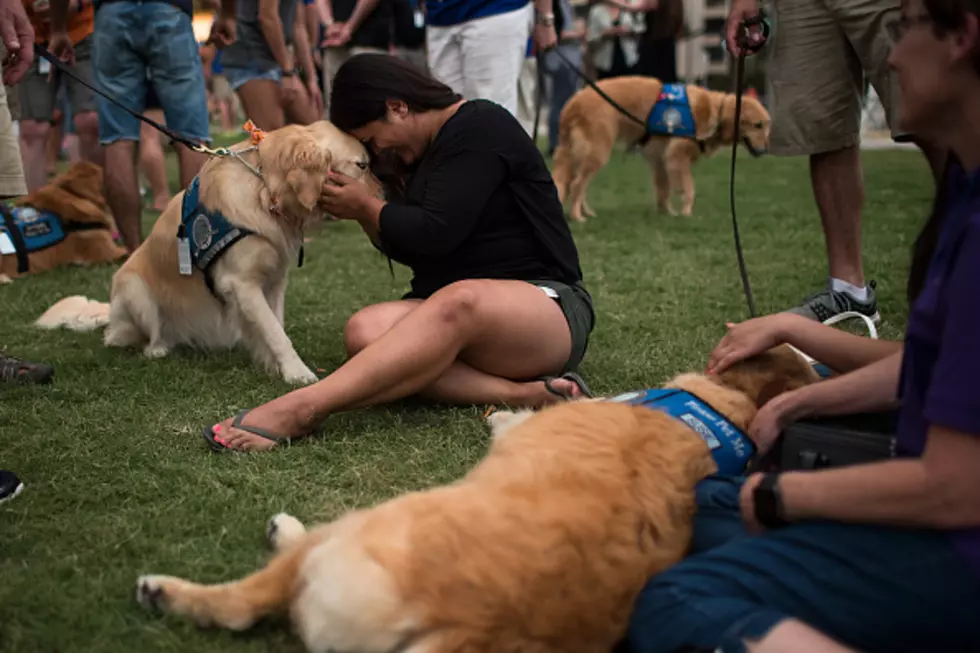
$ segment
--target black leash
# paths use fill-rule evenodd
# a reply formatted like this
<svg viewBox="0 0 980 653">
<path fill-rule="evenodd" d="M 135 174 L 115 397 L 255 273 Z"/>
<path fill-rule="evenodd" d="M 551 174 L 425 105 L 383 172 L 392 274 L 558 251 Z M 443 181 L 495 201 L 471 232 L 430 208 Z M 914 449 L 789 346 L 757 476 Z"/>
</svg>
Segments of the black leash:
<svg viewBox="0 0 980 653">
<path fill-rule="evenodd" d="M 606 93 L 587 75 L 572 62 L 567 57 L 559 48 L 554 48 L 550 51 L 555 53 L 563 63 L 577 74 L 588 86 L 602 97 L 605 101 L 622 114 L 629 119 L 644 128 L 645 133 L 647 129 L 646 120 L 637 117 L 621 106 Z"/>
<path fill-rule="evenodd" d="M 182 144 L 194 151 L 216 156 L 223 156 L 228 154 L 227 149 L 211 149 L 202 143 L 194 141 L 179 135 L 166 127 L 143 115 L 130 109 L 121 102 L 109 94 L 86 81 L 74 73 L 70 68 L 43 46 L 35 43 L 34 50 L 38 56 L 47 60 L 57 69 L 59 73 L 64 74 L 116 105 L 132 116 L 155 129 L 166 136 L 171 140 L 171 146 L 174 142 Z"/>
<path fill-rule="evenodd" d="M 739 26 L 738 38 L 739 52 L 736 58 L 735 93 L 736 98 L 730 170 L 730 203 L 734 241 L 743 289 L 747 302 L 750 317 L 755 318 L 757 313 L 753 295 L 751 289 L 740 238 L 735 206 L 735 174 L 736 158 L 739 141 L 740 125 L 744 79 L 744 68 L 746 53 L 758 51 L 765 44 L 770 32 L 769 24 L 762 13 L 743 21 Z M 753 46 L 749 40 L 748 28 L 756 24 L 762 29 L 762 40 Z"/>
</svg>

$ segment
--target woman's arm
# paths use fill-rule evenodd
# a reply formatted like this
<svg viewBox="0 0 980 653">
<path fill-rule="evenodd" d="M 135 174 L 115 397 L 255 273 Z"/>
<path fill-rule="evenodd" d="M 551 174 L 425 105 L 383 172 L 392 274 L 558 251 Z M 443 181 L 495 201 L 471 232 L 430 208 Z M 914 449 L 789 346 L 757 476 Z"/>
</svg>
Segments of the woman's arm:
<svg viewBox="0 0 980 653">
<path fill-rule="evenodd" d="M 287 49 L 282 22 L 279 16 L 279 0 L 259 0 L 258 19 L 261 32 L 275 60 L 284 73 L 294 70 L 293 60 Z"/>
<path fill-rule="evenodd" d="M 977 471 L 980 467 L 980 436 L 934 425 L 929 431 L 926 447 L 922 458 L 896 460 L 811 472 L 788 472 L 781 475 L 779 483 L 785 516 L 788 520 L 823 519 L 860 523 L 875 523 L 899 526 L 950 529 L 980 526 L 980 484 L 977 480 Z"/>
<path fill-rule="evenodd" d="M 903 353 L 900 346 L 898 351 L 878 361 L 849 373 L 803 387 L 776 397 L 771 402 L 773 406 L 769 409 L 778 411 L 784 425 L 806 417 L 841 415 L 888 410 L 896 407 L 898 403 L 898 387 Z"/>
<path fill-rule="evenodd" d="M 867 366 L 902 350 L 902 343 L 858 336 L 792 313 L 779 313 L 749 320 L 738 324 L 728 324 L 729 331 L 712 351 L 708 366 L 709 373 L 719 374 L 736 362 L 781 344 L 789 344 L 841 374 Z"/>
</svg>

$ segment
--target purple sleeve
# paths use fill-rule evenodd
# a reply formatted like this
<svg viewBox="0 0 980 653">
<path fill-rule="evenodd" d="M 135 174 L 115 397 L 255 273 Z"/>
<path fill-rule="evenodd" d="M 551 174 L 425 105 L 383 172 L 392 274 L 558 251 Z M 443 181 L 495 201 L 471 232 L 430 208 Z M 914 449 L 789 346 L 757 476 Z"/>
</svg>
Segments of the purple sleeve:
<svg viewBox="0 0 980 653">
<path fill-rule="evenodd" d="M 947 307 L 939 348 L 924 408 L 924 416 L 928 421 L 966 433 L 980 435 L 980 391 L 976 377 L 980 369 L 980 223 L 975 218 L 973 223 L 965 230 L 954 266 L 945 282 L 945 300 Z"/>
</svg>

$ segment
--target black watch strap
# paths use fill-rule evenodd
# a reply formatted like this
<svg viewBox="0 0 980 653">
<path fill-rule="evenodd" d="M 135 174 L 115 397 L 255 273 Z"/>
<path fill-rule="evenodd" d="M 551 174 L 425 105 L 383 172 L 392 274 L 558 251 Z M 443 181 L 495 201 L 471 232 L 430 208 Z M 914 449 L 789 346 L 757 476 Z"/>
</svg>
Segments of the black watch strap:
<svg viewBox="0 0 980 653">
<path fill-rule="evenodd" d="M 770 473 L 764 475 L 762 479 L 754 489 L 753 498 L 755 516 L 758 522 L 767 528 L 776 528 L 784 526 L 790 523 L 783 518 L 783 508 L 781 496 L 778 485 L 779 473 Z"/>
</svg>

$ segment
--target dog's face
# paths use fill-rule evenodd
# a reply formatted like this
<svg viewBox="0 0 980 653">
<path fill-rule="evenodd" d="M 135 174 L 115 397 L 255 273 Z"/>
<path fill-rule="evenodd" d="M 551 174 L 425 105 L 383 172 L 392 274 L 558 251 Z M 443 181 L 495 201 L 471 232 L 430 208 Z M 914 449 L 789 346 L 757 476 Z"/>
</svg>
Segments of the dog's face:
<svg viewBox="0 0 980 653">
<path fill-rule="evenodd" d="M 368 153 L 362 144 L 326 121 L 319 121 L 308 126 L 290 125 L 266 134 L 259 146 L 259 163 L 270 193 L 280 204 L 285 214 L 322 219 L 322 210 L 317 207 L 321 190 L 332 169 L 366 185 L 372 194 L 379 198 L 383 196 L 381 183 L 370 171 Z"/>
<path fill-rule="evenodd" d="M 754 156 L 760 156 L 768 150 L 771 125 L 771 120 L 768 112 L 762 104 L 754 98 L 743 95 L 741 113 L 739 123 L 739 138 L 743 146 Z M 736 107 L 736 99 L 733 94 L 729 94 L 724 101 L 719 122 L 719 129 L 725 142 L 730 143 L 734 134 L 734 123 Z"/>
<path fill-rule="evenodd" d="M 771 119 L 765 107 L 755 98 L 743 96 L 739 132 L 742 143 L 753 156 L 759 156 L 768 150 L 771 125 Z"/>
</svg>

